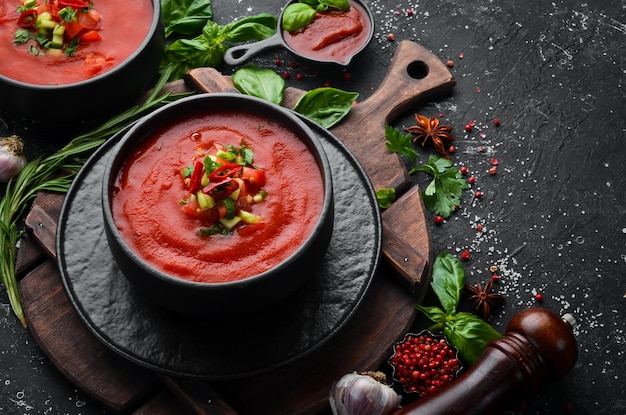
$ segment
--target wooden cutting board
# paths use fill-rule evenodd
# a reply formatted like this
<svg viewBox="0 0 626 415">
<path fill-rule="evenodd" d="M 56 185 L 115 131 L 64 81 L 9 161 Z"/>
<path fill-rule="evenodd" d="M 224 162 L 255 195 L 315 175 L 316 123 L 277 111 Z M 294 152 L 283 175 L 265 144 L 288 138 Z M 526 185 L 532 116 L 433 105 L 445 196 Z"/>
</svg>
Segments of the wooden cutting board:
<svg viewBox="0 0 626 415">
<path fill-rule="evenodd" d="M 414 304 L 420 302 L 428 286 L 429 267 L 432 257 L 424 208 L 417 187 L 411 187 L 402 162 L 384 147 L 384 127 L 416 101 L 449 91 L 455 81 L 445 66 L 427 50 L 413 42 L 401 42 L 385 79 L 374 95 L 354 107 L 349 117 L 331 131 L 354 153 L 364 167 L 375 188 L 393 187 L 402 195 L 383 215 L 383 253 L 386 258 L 358 312 L 338 334 L 321 348 L 292 364 L 261 375 L 224 382 L 207 382 L 174 378 L 149 371 L 123 359 L 100 343 L 82 324 L 65 294 L 56 265 L 55 240 L 56 224 L 63 199 L 62 195 L 43 193 L 38 196 L 26 220 L 30 233 L 21 241 L 17 262 L 17 273 L 21 276 L 20 289 L 29 326 L 36 341 L 62 374 L 104 405 L 119 412 L 141 414 L 257 414 L 261 409 L 263 414 L 313 414 L 327 410 L 327 394 L 333 382 L 347 372 L 377 369 L 391 355 L 391 345 L 407 332 L 415 316 Z M 174 91 L 187 90 L 191 87 L 207 91 L 232 90 L 230 80 L 213 70 L 201 69 L 190 72 L 187 84 L 177 83 L 167 86 Z M 304 92 L 289 88 L 284 106 L 290 106 Z"/>
</svg>

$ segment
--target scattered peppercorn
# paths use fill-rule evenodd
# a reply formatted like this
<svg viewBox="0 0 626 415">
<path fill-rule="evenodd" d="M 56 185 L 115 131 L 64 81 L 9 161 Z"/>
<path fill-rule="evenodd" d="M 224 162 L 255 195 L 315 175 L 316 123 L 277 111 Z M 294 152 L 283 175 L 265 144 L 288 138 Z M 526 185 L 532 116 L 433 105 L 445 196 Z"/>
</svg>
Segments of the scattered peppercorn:
<svg viewBox="0 0 626 415">
<path fill-rule="evenodd" d="M 454 145 L 450 145 L 448 149 L 449 154 L 450 153 L 454 153 L 456 151 L 456 147 Z"/>
<path fill-rule="evenodd" d="M 466 250 L 462 251 L 460 256 L 462 260 L 466 261 L 469 260 L 470 256 L 470 254 L 469 250 L 465 249 Z"/>
<path fill-rule="evenodd" d="M 303 78 L 303 74 L 301 73 L 297 73 L 296 75 L 296 79 L 298 80 L 302 80 Z"/>
<path fill-rule="evenodd" d="M 542 302 L 544 298 L 543 294 L 539 293 L 535 294 L 535 300 L 539 302 Z"/>
<path fill-rule="evenodd" d="M 387 39 L 390 41 L 394 41 L 395 39 L 395 35 L 393 33 L 389 33 L 388 35 L 387 33 Z"/>
<path fill-rule="evenodd" d="M 285 71 L 283 71 L 282 74 L 283 79 L 288 80 L 290 79 L 290 75 L 289 72 Z"/>
<path fill-rule="evenodd" d="M 444 222 L 444 218 L 440 215 L 436 215 L 434 218 L 434 223 L 438 225 L 440 225 Z"/>
<path fill-rule="evenodd" d="M 468 168 L 465 166 L 461 166 L 459 170 L 460 174 L 464 175 L 464 176 L 468 174 Z"/>
<path fill-rule="evenodd" d="M 477 190 L 474 195 L 475 195 L 476 198 L 481 198 L 483 196 L 483 192 L 479 190 Z"/>
<path fill-rule="evenodd" d="M 493 120 L 493 122 L 494 126 L 499 127 L 501 124 L 500 120 L 497 118 Z"/>
<path fill-rule="evenodd" d="M 475 176 L 470 176 L 468 179 L 468 183 L 470 184 L 474 184 L 476 181 L 476 180 Z"/>
<path fill-rule="evenodd" d="M 458 59 L 463 59 L 464 57 L 464 53 L 462 52 L 460 52 L 458 56 L 460 58 Z"/>
<path fill-rule="evenodd" d="M 448 60 L 446 64 L 447 64 L 447 66 L 451 68 L 454 67 L 454 62 L 452 60 Z"/>
<path fill-rule="evenodd" d="M 492 166 L 489 170 L 490 171 L 488 171 L 490 175 L 495 175 L 497 172 L 497 168 L 496 166 Z"/>
<path fill-rule="evenodd" d="M 465 125 L 465 131 L 467 132 L 471 132 L 472 130 L 472 125 L 470 125 L 469 123 Z"/>
<path fill-rule="evenodd" d="M 407 393 L 417 393 L 422 396 L 430 394 L 456 379 L 462 367 L 455 348 L 449 344 L 443 336 L 436 336 L 429 332 L 425 331 L 418 334 L 407 334 L 404 340 L 394 345 L 394 355 L 388 360 L 393 369 L 393 377 L 395 381 L 399 382 Z"/>
<path fill-rule="evenodd" d="M 491 164 L 491 165 L 495 166 L 499 164 L 498 160 L 495 158 L 491 158 L 490 162 Z"/>
<path fill-rule="evenodd" d="M 406 11 L 406 15 L 408 16 L 412 16 L 414 13 L 415 12 L 411 9 L 407 9 Z"/>
<path fill-rule="evenodd" d="M 482 232 L 483 230 L 483 225 L 481 224 L 477 224 L 475 228 L 477 232 Z"/>
</svg>

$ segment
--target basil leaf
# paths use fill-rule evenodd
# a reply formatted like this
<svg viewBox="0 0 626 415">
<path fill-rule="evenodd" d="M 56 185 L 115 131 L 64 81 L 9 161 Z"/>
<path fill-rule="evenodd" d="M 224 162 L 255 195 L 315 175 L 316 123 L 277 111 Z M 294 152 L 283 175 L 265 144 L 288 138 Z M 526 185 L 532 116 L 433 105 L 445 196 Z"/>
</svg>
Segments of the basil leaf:
<svg viewBox="0 0 626 415">
<path fill-rule="evenodd" d="M 166 48 L 161 63 L 161 72 L 170 65 L 172 70 L 169 81 L 178 79 L 191 69 L 201 67 L 216 67 L 222 64 L 225 53 L 229 46 L 224 42 L 243 42 L 249 40 L 260 40 L 274 34 L 277 20 L 275 16 L 265 13 L 254 16 L 251 16 L 229 24 L 222 26 L 210 20 L 206 22 L 201 34 L 192 39 L 178 39 Z"/>
<path fill-rule="evenodd" d="M 255 65 L 249 65 L 239 69 L 233 73 L 232 78 L 234 85 L 240 92 L 266 100 L 278 105 L 282 104 L 283 96 L 286 84 L 284 79 L 274 71 L 270 69 L 263 69 L 259 68 Z"/>
<path fill-rule="evenodd" d="M 450 342 L 457 347 L 459 354 L 463 361 L 471 365 L 475 362 L 482 353 L 486 345 L 491 341 L 499 338 L 502 336 L 487 323 L 474 314 L 464 312 L 460 312 L 448 319 L 444 328 L 444 334 Z"/>
<path fill-rule="evenodd" d="M 381 209 L 385 209 L 391 206 L 394 201 L 395 201 L 396 197 L 396 192 L 394 188 L 384 188 L 376 191 L 376 195 L 378 204 Z"/>
<path fill-rule="evenodd" d="M 291 32 L 295 32 L 307 26 L 315 18 L 316 10 L 307 4 L 301 3 L 292 3 L 284 9 L 282 17 L 282 29 Z"/>
<path fill-rule="evenodd" d="M 454 256 L 446 252 L 444 252 L 437 257 L 433 265 L 432 278 L 431 285 L 443 308 L 447 314 L 451 314 L 455 313 L 457 305 L 460 299 L 462 289 L 465 283 L 465 272 L 463 267 L 459 260 Z"/>
<path fill-rule="evenodd" d="M 444 311 L 438 307 L 431 306 L 427 307 L 417 304 L 415 307 L 424 314 L 431 320 L 437 324 L 428 329 L 433 330 L 439 328 L 444 327 L 446 323 L 447 319 L 446 315 Z"/>
<path fill-rule="evenodd" d="M 316 122 L 325 128 L 329 128 L 336 124 L 348 114 L 352 106 L 358 97 L 358 93 L 344 91 L 329 87 L 322 87 L 310 91 L 304 94 L 295 104 L 294 111 L 304 115 Z"/>
<path fill-rule="evenodd" d="M 348 0 L 319 0 L 320 4 L 325 6 L 328 8 L 333 8 L 338 9 L 342 11 L 346 11 L 350 9 L 350 4 Z"/>
<path fill-rule="evenodd" d="M 175 33 L 188 36 L 200 33 L 207 21 L 213 19 L 213 10 L 211 0 L 161 0 L 161 8 L 166 38 Z"/>
<path fill-rule="evenodd" d="M 235 43 L 245 42 L 253 40 L 263 40 L 270 37 L 276 33 L 277 21 L 278 19 L 274 15 L 267 13 L 260 13 L 260 14 L 246 17 L 234 22 L 228 24 L 223 27 L 224 39 L 230 42 Z"/>
</svg>

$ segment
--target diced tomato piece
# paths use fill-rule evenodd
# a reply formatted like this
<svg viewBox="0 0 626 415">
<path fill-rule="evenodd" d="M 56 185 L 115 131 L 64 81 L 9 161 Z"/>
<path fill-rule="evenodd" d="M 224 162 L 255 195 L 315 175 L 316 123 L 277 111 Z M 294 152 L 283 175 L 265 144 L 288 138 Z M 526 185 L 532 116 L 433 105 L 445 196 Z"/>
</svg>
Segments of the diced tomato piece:
<svg viewBox="0 0 626 415">
<path fill-rule="evenodd" d="M 98 32 L 94 30 L 89 30 L 91 31 L 88 31 L 83 34 L 81 34 L 79 38 L 81 42 L 97 42 L 102 40 L 101 36 Z"/>
<path fill-rule="evenodd" d="M 69 38 L 73 38 L 77 36 L 83 29 L 83 27 L 80 23 L 76 22 L 67 22 L 64 24 L 65 28 L 65 33 Z"/>
<path fill-rule="evenodd" d="M 85 13 L 79 13 L 78 18 L 78 22 L 84 27 L 90 29 L 94 29 L 98 28 L 98 25 L 101 20 L 101 16 L 100 13 L 93 9 L 92 9 Z"/>
<path fill-rule="evenodd" d="M 265 171 L 260 169 L 256 169 L 251 167 L 243 167 L 242 177 L 243 179 L 255 184 L 259 186 L 264 186 L 266 183 Z"/>
<path fill-rule="evenodd" d="M 193 200 L 191 201 L 190 201 L 184 205 L 182 207 L 183 212 L 189 217 L 194 218 L 198 218 L 199 216 L 199 210 L 200 208 L 198 203 L 197 200 Z"/>
<path fill-rule="evenodd" d="M 222 205 L 223 204 L 218 204 L 216 207 L 220 218 L 223 218 L 227 216 L 227 210 L 226 206 Z"/>
<path fill-rule="evenodd" d="M 254 224 L 251 224 L 238 228 L 237 231 L 238 234 L 243 237 L 249 236 L 257 232 L 262 228 L 263 228 L 265 224 L 263 223 L 258 223 Z"/>
</svg>

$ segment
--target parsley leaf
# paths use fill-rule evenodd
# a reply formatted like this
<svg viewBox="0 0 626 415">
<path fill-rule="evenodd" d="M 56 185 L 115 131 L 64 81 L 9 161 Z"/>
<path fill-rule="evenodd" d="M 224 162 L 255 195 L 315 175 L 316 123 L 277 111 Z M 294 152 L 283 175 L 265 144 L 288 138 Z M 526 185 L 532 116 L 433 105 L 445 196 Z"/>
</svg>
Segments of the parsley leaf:
<svg viewBox="0 0 626 415">
<path fill-rule="evenodd" d="M 427 163 L 412 169 L 408 174 L 413 174 L 419 171 L 425 172 L 433 176 L 433 179 L 423 192 L 423 198 L 424 204 L 433 212 L 447 219 L 459 206 L 463 190 L 468 189 L 469 185 L 458 170 L 450 160 L 436 155 L 431 155 Z"/>
<path fill-rule="evenodd" d="M 412 148 L 412 136 L 410 133 L 404 134 L 399 130 L 391 126 L 387 125 L 385 128 L 386 143 L 385 143 L 388 150 L 405 156 L 413 163 L 419 154 Z"/>
</svg>

